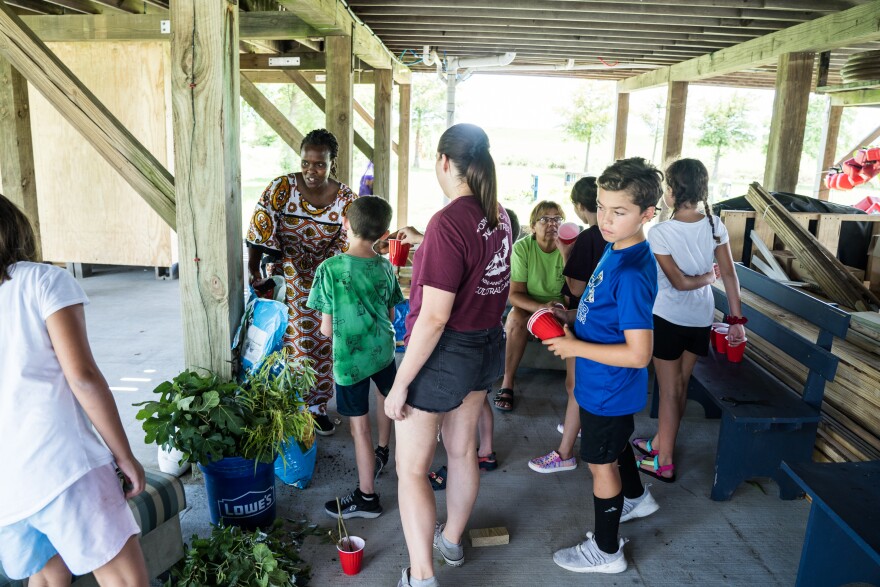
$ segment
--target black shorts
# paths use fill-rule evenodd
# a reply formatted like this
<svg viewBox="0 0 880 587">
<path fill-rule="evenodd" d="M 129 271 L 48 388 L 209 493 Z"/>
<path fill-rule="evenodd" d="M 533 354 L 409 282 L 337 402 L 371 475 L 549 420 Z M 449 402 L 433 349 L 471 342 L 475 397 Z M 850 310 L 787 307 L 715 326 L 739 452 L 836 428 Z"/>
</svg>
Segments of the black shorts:
<svg viewBox="0 0 880 587">
<path fill-rule="evenodd" d="M 503 328 L 499 327 L 494 329 L 464 332 L 445 330 L 433 351 L 418 374 L 409 386 L 407 403 L 413 407 L 428 412 L 448 412 L 456 409 L 470 392 L 485 390 L 504 373 L 505 336 Z"/>
<path fill-rule="evenodd" d="M 393 385 L 396 375 L 396 361 L 392 360 L 390 364 L 378 372 L 351 385 L 344 385 L 336 384 L 336 390 L 337 412 L 341 415 L 349 417 L 363 416 L 369 414 L 370 383 L 372 379 L 380 393 L 387 395 Z"/>
<path fill-rule="evenodd" d="M 597 415 L 580 408 L 581 436 L 581 459 L 589 464 L 607 464 L 615 462 L 626 447 L 634 431 L 634 418 L 632 414 L 620 416 L 603 416 Z"/>
<path fill-rule="evenodd" d="M 654 337 L 653 356 L 658 359 L 671 361 L 679 359 L 685 350 L 697 356 L 708 356 L 710 335 L 711 326 L 697 327 L 681 326 L 668 321 L 654 314 L 653 318 L 654 326 Z"/>
</svg>

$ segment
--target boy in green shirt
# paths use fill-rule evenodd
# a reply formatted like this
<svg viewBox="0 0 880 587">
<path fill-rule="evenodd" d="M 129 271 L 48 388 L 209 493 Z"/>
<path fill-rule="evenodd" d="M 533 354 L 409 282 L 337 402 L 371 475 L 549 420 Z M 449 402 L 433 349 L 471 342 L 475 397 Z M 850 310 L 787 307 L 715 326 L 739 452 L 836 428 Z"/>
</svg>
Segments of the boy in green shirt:
<svg viewBox="0 0 880 587">
<path fill-rule="evenodd" d="M 391 423 L 384 411 L 384 394 L 391 389 L 396 373 L 394 329 L 392 323 L 395 306 L 404 299 L 390 262 L 376 253 L 373 248 L 375 242 L 387 235 L 392 215 L 391 205 L 379 197 L 363 197 L 351 202 L 343 219 L 343 225 L 348 234 L 349 246 L 347 253 L 326 259 L 317 269 L 306 306 L 322 312 L 321 333 L 332 337 L 333 371 L 336 384 L 337 410 L 341 415 L 350 417 L 351 432 L 354 440 L 359 486 L 348 495 L 340 499 L 343 518 L 376 518 L 382 513 L 379 497 L 374 491 L 375 476 L 387 462 Z M 379 430 L 379 445 L 373 452 L 369 413 L 370 380 L 377 385 L 377 423 Z M 336 499 L 325 503 L 325 511 L 333 517 L 337 516 Z"/>
</svg>

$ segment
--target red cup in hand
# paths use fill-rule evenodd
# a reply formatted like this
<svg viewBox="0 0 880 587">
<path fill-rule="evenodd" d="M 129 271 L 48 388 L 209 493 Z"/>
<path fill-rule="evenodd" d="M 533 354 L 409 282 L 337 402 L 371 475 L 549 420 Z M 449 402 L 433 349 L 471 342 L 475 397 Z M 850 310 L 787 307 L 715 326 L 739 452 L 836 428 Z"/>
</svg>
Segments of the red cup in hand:
<svg viewBox="0 0 880 587">
<path fill-rule="evenodd" d="M 404 243 L 397 239 L 388 239 L 389 247 L 389 259 L 392 265 L 398 267 L 402 267 L 406 266 L 411 246 L 409 243 Z"/>
<path fill-rule="evenodd" d="M 746 348 L 746 340 L 744 339 L 740 344 L 734 345 L 727 344 L 727 357 L 730 362 L 738 363 L 741 362 Z"/>
<path fill-rule="evenodd" d="M 559 227 L 558 232 L 558 238 L 563 244 L 570 245 L 577 239 L 580 231 L 578 225 L 572 222 L 566 222 Z"/>
<path fill-rule="evenodd" d="M 546 308 L 541 308 L 532 315 L 528 322 L 527 327 L 530 333 L 542 341 L 563 336 L 565 334 L 562 326 L 556 319 L 550 309 Z"/>
</svg>

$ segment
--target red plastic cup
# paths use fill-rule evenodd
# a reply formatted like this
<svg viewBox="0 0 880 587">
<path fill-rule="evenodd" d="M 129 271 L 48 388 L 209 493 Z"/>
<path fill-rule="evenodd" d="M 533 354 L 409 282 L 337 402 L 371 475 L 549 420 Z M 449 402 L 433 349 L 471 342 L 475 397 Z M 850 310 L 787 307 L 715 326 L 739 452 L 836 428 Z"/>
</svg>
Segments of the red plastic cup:
<svg viewBox="0 0 880 587">
<path fill-rule="evenodd" d="M 361 569 L 363 560 L 363 551 L 365 546 L 365 542 L 361 537 L 351 536 L 341 540 L 337 547 L 343 572 L 347 575 L 355 575 L 359 573 Z"/>
<path fill-rule="evenodd" d="M 404 243 L 397 239 L 388 239 L 389 247 L 389 259 L 392 265 L 398 267 L 402 267 L 406 266 L 411 246 L 409 243 Z"/>
<path fill-rule="evenodd" d="M 743 340 L 743 342 L 737 345 L 727 345 L 727 357 L 730 362 L 738 363 L 741 362 L 746 348 L 746 340 Z"/>
<path fill-rule="evenodd" d="M 711 331 L 711 339 L 716 351 L 721 354 L 725 354 L 728 348 L 727 341 L 728 330 L 729 326 L 725 323 L 713 323 Z"/>
<path fill-rule="evenodd" d="M 541 308 L 532 315 L 528 322 L 527 327 L 530 333 L 542 341 L 553 338 L 564 336 L 564 329 L 555 318 L 550 310 L 546 308 Z"/>
<path fill-rule="evenodd" d="M 559 227 L 558 232 L 558 239 L 564 244 L 568 245 L 573 243 L 577 238 L 580 232 L 580 229 L 578 225 L 572 222 L 566 222 Z"/>
</svg>

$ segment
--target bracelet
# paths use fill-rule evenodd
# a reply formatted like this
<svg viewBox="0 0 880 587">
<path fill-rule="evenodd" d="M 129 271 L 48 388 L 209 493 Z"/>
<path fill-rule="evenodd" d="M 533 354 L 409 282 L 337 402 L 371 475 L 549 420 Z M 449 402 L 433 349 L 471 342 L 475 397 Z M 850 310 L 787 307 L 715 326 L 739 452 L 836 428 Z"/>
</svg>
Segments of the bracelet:
<svg viewBox="0 0 880 587">
<path fill-rule="evenodd" d="M 730 325 L 744 325 L 748 322 L 748 318 L 744 317 L 739 317 L 731 315 L 725 315 L 724 322 Z"/>
</svg>

